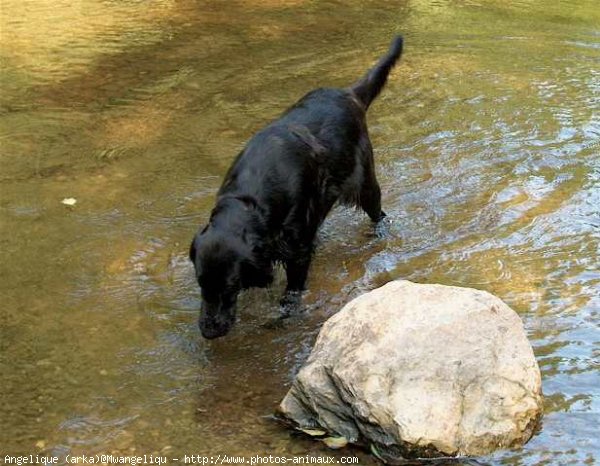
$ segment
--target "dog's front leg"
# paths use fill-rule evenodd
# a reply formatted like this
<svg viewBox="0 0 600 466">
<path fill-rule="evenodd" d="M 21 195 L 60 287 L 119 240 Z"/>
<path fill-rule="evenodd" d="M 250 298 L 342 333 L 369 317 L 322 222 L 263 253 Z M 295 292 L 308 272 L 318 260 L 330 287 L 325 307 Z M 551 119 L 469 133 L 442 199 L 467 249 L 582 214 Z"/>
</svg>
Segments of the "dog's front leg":
<svg viewBox="0 0 600 466">
<path fill-rule="evenodd" d="M 300 304 L 302 292 L 305 288 L 306 281 L 310 265 L 310 253 L 308 257 L 298 258 L 300 259 L 286 260 L 284 263 L 287 279 L 287 285 L 285 293 L 280 301 L 281 309 L 281 313 L 286 316 L 292 313 L 293 309 Z"/>
<path fill-rule="evenodd" d="M 287 260 L 284 264 L 286 270 L 287 282 L 286 292 L 290 292 L 302 291 L 304 290 L 310 264 L 310 257 L 311 256 L 292 260 Z"/>
</svg>

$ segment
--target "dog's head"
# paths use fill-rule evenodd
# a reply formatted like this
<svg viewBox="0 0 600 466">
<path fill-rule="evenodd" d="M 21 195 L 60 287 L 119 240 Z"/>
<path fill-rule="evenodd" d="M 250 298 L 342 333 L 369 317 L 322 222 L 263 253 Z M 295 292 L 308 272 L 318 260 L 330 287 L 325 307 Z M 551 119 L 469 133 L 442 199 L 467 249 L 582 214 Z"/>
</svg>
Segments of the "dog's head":
<svg viewBox="0 0 600 466">
<path fill-rule="evenodd" d="M 194 265 L 197 281 L 201 289 L 202 297 L 202 306 L 199 321 L 199 325 L 202 335 L 209 340 L 226 335 L 234 325 L 236 318 L 236 306 L 237 298 L 241 290 L 251 287 L 265 287 L 273 280 L 272 264 L 258 261 L 252 247 L 239 238 L 223 234 L 217 234 L 206 228 L 195 236 L 190 249 L 190 258 Z"/>
</svg>

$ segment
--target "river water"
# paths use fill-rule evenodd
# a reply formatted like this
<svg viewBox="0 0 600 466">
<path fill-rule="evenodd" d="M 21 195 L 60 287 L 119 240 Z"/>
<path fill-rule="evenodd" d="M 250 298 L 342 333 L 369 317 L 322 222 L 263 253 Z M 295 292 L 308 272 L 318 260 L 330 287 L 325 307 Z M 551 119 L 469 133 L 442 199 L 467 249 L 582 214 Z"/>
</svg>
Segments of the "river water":
<svg viewBox="0 0 600 466">
<path fill-rule="evenodd" d="M 372 456 L 355 449 L 332 452 L 317 442 L 291 435 L 270 417 L 306 356 L 323 321 L 354 296 L 396 278 L 482 288 L 500 296 L 520 314 L 541 367 L 546 404 L 542 428 L 524 448 L 478 459 L 481 464 L 594 464 L 600 461 L 599 207 L 600 199 L 600 9 L 596 0 L 547 1 L 455 0 L 355 1 L 251 0 L 3 0 L 1 11 L 0 206 L 2 267 L 0 453 L 31 454 L 153 453 L 175 458 L 185 455 L 359 455 L 362 464 L 376 464 Z M 405 34 L 405 56 L 368 116 L 389 227 L 388 238 L 375 238 L 366 215 L 337 207 L 323 226 L 305 297 L 308 311 L 277 329 L 263 325 L 275 316 L 285 279 L 280 271 L 273 289 L 248 292 L 241 297 L 238 325 L 228 337 L 210 343 L 201 339 L 196 324 L 200 297 L 186 253 L 193 233 L 208 217 L 221 178 L 246 139 L 306 92 L 318 86 L 346 86 L 358 78 L 386 48 L 394 33 Z M 69 208 L 60 201 L 73 197 L 78 202 Z"/>
</svg>

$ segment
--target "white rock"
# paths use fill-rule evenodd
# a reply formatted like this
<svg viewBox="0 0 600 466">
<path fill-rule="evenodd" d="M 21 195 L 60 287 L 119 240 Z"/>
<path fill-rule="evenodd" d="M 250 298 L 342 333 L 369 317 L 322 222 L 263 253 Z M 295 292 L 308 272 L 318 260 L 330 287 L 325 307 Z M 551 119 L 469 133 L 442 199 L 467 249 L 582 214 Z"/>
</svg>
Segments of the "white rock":
<svg viewBox="0 0 600 466">
<path fill-rule="evenodd" d="M 308 361 L 302 368 L 280 407 L 282 413 L 302 428 L 320 428 L 332 435 L 345 437 L 352 442 L 372 446 L 380 455 L 388 458 L 481 455 L 499 448 L 523 444 L 530 438 L 541 414 L 542 402 L 540 371 L 518 315 L 497 297 L 475 289 L 395 281 L 353 300 L 324 324 Z"/>
<path fill-rule="evenodd" d="M 63 204 L 69 206 L 74 206 L 77 202 L 78 201 L 74 198 L 65 198 L 60 202 Z"/>
</svg>

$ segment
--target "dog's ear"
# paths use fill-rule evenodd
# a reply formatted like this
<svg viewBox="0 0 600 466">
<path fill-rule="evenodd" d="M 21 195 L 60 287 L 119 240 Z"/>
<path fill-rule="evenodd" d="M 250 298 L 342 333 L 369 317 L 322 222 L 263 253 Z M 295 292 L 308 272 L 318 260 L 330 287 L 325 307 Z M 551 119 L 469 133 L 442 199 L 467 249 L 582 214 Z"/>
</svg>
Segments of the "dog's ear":
<svg viewBox="0 0 600 466">
<path fill-rule="evenodd" d="M 189 258 L 191 262 L 195 264 L 197 251 L 198 246 L 199 236 L 205 233 L 209 227 L 210 225 L 211 224 L 207 224 L 199 233 L 195 235 L 190 246 L 189 254 Z"/>
<path fill-rule="evenodd" d="M 191 244 L 189 252 L 189 258 L 192 263 L 195 263 L 196 257 L 196 248 L 195 241 L 196 243 L 196 238 L 194 238 L 191 243 Z"/>
</svg>

